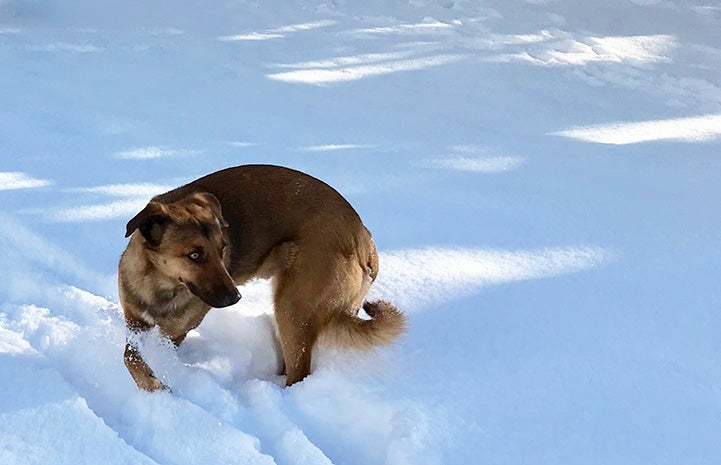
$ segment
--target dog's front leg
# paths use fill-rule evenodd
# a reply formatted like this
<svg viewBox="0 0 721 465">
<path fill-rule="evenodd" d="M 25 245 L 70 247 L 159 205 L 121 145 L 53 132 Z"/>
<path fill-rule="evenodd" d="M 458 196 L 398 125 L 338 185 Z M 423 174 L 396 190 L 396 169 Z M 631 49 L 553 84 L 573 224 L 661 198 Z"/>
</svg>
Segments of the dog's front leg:
<svg viewBox="0 0 721 465">
<path fill-rule="evenodd" d="M 132 301 L 125 298 L 121 287 L 121 303 L 125 318 L 127 334 L 124 355 L 124 362 L 130 374 L 138 387 L 147 391 L 169 390 L 162 382 L 155 377 L 152 370 L 145 361 L 137 346 L 138 335 L 144 333 L 152 328 L 152 325 L 138 316 L 142 313 Z"/>
<path fill-rule="evenodd" d="M 132 342 L 128 341 L 125 348 L 124 357 L 125 364 L 128 370 L 138 387 L 147 391 L 169 390 L 161 381 L 156 378 L 151 369 L 144 360 L 136 345 Z"/>
</svg>

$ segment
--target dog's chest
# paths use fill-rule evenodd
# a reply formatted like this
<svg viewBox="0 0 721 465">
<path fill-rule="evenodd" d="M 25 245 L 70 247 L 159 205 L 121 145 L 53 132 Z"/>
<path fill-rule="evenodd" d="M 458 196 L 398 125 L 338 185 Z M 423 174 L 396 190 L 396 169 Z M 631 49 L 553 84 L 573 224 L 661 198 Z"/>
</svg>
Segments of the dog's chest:
<svg viewBox="0 0 721 465">
<path fill-rule="evenodd" d="M 177 337 L 198 326 L 209 310 L 208 306 L 184 288 L 179 288 L 175 290 L 156 294 L 155 304 L 144 312 L 143 317 L 149 323 L 159 326 L 164 333 L 171 338 Z"/>
</svg>

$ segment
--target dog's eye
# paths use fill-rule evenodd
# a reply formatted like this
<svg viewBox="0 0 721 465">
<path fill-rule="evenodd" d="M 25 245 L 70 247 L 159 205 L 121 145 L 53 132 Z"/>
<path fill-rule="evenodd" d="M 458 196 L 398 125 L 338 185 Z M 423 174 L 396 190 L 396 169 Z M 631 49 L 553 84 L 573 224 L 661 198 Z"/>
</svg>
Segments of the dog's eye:
<svg viewBox="0 0 721 465">
<path fill-rule="evenodd" d="M 200 252 L 196 251 L 189 253 L 187 257 L 190 261 L 196 262 L 200 260 L 201 256 Z"/>
</svg>

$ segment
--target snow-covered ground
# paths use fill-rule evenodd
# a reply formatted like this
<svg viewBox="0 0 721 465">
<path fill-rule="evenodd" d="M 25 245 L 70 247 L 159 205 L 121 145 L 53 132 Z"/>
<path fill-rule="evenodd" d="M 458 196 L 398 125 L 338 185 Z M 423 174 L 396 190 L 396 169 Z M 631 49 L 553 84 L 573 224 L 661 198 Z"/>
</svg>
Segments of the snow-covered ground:
<svg viewBox="0 0 721 465">
<path fill-rule="evenodd" d="M 721 6 L 713 0 L 410 0 L 406 1 L 294 0 L 279 1 L 0 0 L 0 464 L 553 464 L 721 464 Z M 124 326 L 114 279 L 126 221 L 155 194 L 215 170 L 242 163 L 275 163 L 303 170 L 332 184 L 357 208 L 381 250 L 381 273 L 371 295 L 395 301 L 408 315 L 411 329 L 396 345 L 366 355 L 319 348 L 315 372 L 305 381 L 285 390 L 277 376 L 268 283 L 254 282 L 241 291 L 245 298 L 232 308 L 214 310 L 177 352 L 154 333 L 143 342 L 146 355 L 173 393 L 139 393 L 123 365 Z"/>
</svg>

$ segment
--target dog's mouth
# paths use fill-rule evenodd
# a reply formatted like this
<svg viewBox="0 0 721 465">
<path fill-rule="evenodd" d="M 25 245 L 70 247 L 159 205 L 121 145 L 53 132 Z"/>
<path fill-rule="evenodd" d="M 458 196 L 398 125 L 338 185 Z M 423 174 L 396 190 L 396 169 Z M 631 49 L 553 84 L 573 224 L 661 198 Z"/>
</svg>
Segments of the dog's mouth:
<svg viewBox="0 0 721 465">
<path fill-rule="evenodd" d="M 216 288 L 209 292 L 205 291 L 192 283 L 180 279 L 181 283 L 188 288 L 189 291 L 211 307 L 216 308 L 221 308 L 233 305 L 239 301 L 242 297 L 237 288 L 233 287 L 232 289 L 220 288 Z"/>
</svg>

